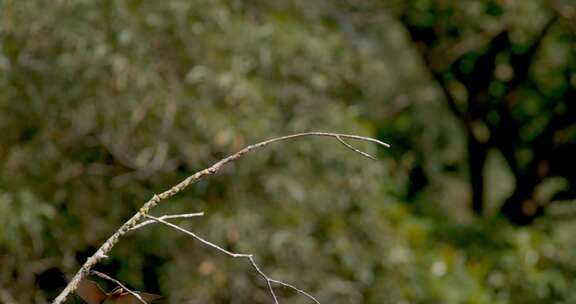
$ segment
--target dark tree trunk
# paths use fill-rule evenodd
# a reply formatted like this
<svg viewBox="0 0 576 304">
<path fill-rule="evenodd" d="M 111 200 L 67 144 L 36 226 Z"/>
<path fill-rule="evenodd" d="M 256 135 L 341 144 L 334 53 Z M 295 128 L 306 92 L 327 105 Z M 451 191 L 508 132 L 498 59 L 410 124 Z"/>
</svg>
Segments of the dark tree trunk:
<svg viewBox="0 0 576 304">
<path fill-rule="evenodd" d="M 481 215 L 483 211 L 484 203 L 484 189 L 483 170 L 486 159 L 487 151 L 486 145 L 478 141 L 470 131 L 468 137 L 468 156 L 469 174 L 472 196 L 472 208 L 475 213 Z"/>
</svg>

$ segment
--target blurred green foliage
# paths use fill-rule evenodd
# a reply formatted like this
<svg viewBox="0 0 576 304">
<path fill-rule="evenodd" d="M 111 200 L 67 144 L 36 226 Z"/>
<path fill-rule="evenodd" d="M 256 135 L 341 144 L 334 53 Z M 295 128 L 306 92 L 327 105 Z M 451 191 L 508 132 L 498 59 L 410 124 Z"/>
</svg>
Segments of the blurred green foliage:
<svg viewBox="0 0 576 304">
<path fill-rule="evenodd" d="M 498 75 L 506 79 L 509 53 L 521 52 L 551 15 L 560 16 L 537 51 L 538 67 L 529 71 L 538 89 L 522 87 L 522 101 L 513 114 L 522 124 L 519 158 L 533 159 L 531 142 L 547 122 L 569 110 L 550 108 L 565 90 L 575 89 L 573 6 L 560 1 L 469 1 L 464 5 L 454 1 L 182 1 L 27 1 L 3 0 L 0 17 L 0 295 L 25 303 L 46 303 L 60 291 L 82 262 L 148 198 L 246 145 L 275 136 L 308 130 L 333 131 L 378 137 L 394 146 L 387 152 L 359 142 L 358 147 L 379 156 L 379 162 L 370 162 L 330 139 L 313 138 L 280 144 L 254 153 L 157 207 L 154 215 L 206 211 L 206 216 L 176 223 L 232 251 L 254 253 L 266 273 L 313 293 L 323 303 L 575 303 L 576 243 L 574 218 L 561 209 L 562 220 L 549 213 L 522 228 L 510 224 L 498 209 L 514 190 L 515 176 L 498 147 L 488 149 L 484 171 L 486 212 L 476 217 L 470 207 L 471 191 L 466 128 L 445 103 L 446 95 L 433 73 L 436 61 L 426 62 L 425 43 L 444 59 L 443 47 L 468 43 L 458 67 L 470 73 L 486 47 L 482 33 L 499 30 L 504 20 L 514 25 L 507 53 L 496 58 L 503 63 Z M 135 288 L 165 295 L 173 303 L 271 303 L 266 287 L 246 262 L 226 257 L 177 232 L 161 226 L 149 226 L 126 236 L 98 269 Z M 535 195 L 548 203 L 556 191 L 570 189 L 570 176 L 544 176 Z M 463 108 L 471 95 L 462 83 L 450 81 L 450 90 Z M 277 289 L 283 303 L 307 303 L 305 298 L 282 288 Z M 494 101 L 506 94 L 506 81 L 488 85 Z M 570 145 L 576 141 L 573 122 L 557 136 Z M 415 39 L 414 29 L 433 32 L 429 41 Z M 485 119 L 497 122 L 499 110 L 489 110 Z M 442 70 L 442 77 L 453 81 L 458 76 Z M 482 123 L 471 132 L 483 132 Z"/>
</svg>

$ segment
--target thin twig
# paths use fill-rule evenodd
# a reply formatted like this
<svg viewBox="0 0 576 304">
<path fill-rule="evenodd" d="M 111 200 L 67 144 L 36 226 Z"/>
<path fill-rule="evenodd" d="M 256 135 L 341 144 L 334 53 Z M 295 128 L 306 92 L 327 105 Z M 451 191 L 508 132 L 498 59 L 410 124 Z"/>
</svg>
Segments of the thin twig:
<svg viewBox="0 0 576 304">
<path fill-rule="evenodd" d="M 70 294 L 76 290 L 80 281 L 92 268 L 97 262 L 106 257 L 122 236 L 128 232 L 156 206 L 162 201 L 167 199 L 175 195 L 194 183 L 207 176 L 217 173 L 223 166 L 236 160 L 248 153 L 271 144 L 303 137 L 314 136 L 332 137 L 337 139 L 341 138 L 371 142 L 385 147 L 389 147 L 389 145 L 377 139 L 362 136 L 322 132 L 304 132 L 270 139 L 256 144 L 250 145 L 235 153 L 217 162 L 211 166 L 195 173 L 171 188 L 159 194 L 156 194 L 149 200 L 111 236 L 104 242 L 101 246 L 81 267 L 61 293 L 54 299 L 53 304 L 62 304 Z"/>
<path fill-rule="evenodd" d="M 272 279 L 270 279 L 271 282 L 290 288 L 300 293 L 314 301 L 315 303 L 319 304 L 321 303 L 317 300 L 310 294 L 305 291 L 298 288 L 288 283 Z"/>
<path fill-rule="evenodd" d="M 146 218 L 149 218 L 157 222 L 164 224 L 180 231 L 191 236 L 205 245 L 206 245 L 235 258 L 242 257 L 247 257 L 251 255 L 249 254 L 245 254 L 235 253 L 227 250 L 217 245 L 206 240 L 199 236 L 194 233 L 184 229 L 176 225 L 156 217 L 149 215 L 145 215 Z"/>
<path fill-rule="evenodd" d="M 204 216 L 204 212 L 197 212 L 199 213 L 180 214 L 168 215 L 164 215 L 158 218 L 164 220 L 169 219 L 186 218 L 190 218 L 195 217 Z M 136 225 L 129 229 L 129 231 L 132 231 L 143 227 L 153 223 L 157 222 L 153 220 L 147 220 L 149 221 L 144 221 Z"/>
<path fill-rule="evenodd" d="M 103 273 L 93 270 L 91 270 L 90 273 L 100 277 L 107 280 L 114 282 L 124 290 L 125 290 L 137 298 L 140 302 L 144 304 L 148 304 L 139 294 L 129 289 L 119 281 Z"/>
<path fill-rule="evenodd" d="M 252 266 L 256 271 L 266 282 L 270 293 L 273 298 L 275 304 L 279 303 L 276 295 L 272 286 L 272 283 L 274 283 L 290 288 L 299 293 L 307 297 L 316 303 L 321 304 L 315 297 L 308 293 L 298 288 L 291 284 L 270 278 L 267 274 L 264 273 L 256 262 L 253 254 L 249 254 L 235 253 L 227 250 L 211 242 L 206 240 L 194 233 L 188 230 L 186 230 L 174 224 L 168 222 L 159 218 L 154 217 L 146 214 L 146 217 L 175 229 L 193 237 L 198 240 L 204 244 L 217 250 L 225 254 L 234 258 L 247 258 L 250 262 Z"/>
<path fill-rule="evenodd" d="M 345 146 L 353 151 L 354 151 L 368 158 L 373 160 L 377 160 L 376 158 L 371 155 L 367 153 L 357 149 L 343 140 L 340 136 L 335 137 Z"/>
<path fill-rule="evenodd" d="M 273 298 L 275 304 L 279 303 L 276 295 L 271 283 L 271 279 L 263 272 L 255 261 L 255 260 L 252 254 L 251 253 L 248 257 L 249 260 L 254 269 L 259 273 L 259 275 L 263 277 L 266 281 L 269 291 Z"/>
</svg>

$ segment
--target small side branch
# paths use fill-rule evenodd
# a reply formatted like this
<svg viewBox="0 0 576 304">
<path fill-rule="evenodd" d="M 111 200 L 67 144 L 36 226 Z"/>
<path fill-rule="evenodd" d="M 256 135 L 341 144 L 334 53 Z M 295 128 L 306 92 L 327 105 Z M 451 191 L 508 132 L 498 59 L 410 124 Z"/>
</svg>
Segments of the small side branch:
<svg viewBox="0 0 576 304">
<path fill-rule="evenodd" d="M 169 219 L 188 218 L 204 216 L 204 212 L 200 212 L 196 213 L 182 214 L 168 215 L 164 215 L 158 218 L 164 220 Z M 129 229 L 129 231 L 137 230 L 138 229 L 148 225 L 157 222 L 154 220 L 148 220 L 140 223 L 136 225 Z"/>
<path fill-rule="evenodd" d="M 357 149 L 343 140 L 340 136 L 337 136 L 338 141 L 351 150 L 360 154 L 370 159 L 375 160 L 377 159 L 371 155 L 367 153 Z"/>
<path fill-rule="evenodd" d="M 249 260 L 251 264 L 254 269 L 266 282 L 268 286 L 268 289 L 273 299 L 275 304 L 279 304 L 277 296 L 274 291 L 272 284 L 273 283 L 289 288 L 307 297 L 315 303 L 320 304 L 320 303 L 315 297 L 308 293 L 298 288 L 291 284 L 270 278 L 267 274 L 264 273 L 256 262 L 253 254 L 249 254 L 239 253 L 232 252 L 225 249 L 216 244 L 204 239 L 196 234 L 190 231 L 184 229 L 174 224 L 168 222 L 160 218 L 155 217 L 150 215 L 146 215 L 146 217 L 184 233 L 194 238 L 199 241 L 205 245 L 217 250 L 231 257 L 236 258 L 245 258 Z"/>
<path fill-rule="evenodd" d="M 139 294 L 129 289 L 119 281 L 103 273 L 93 270 L 91 270 L 90 273 L 93 274 L 102 278 L 113 282 L 119 286 L 124 290 L 125 290 L 131 294 L 138 299 L 141 303 L 146 304 L 148 304 Z"/>
</svg>

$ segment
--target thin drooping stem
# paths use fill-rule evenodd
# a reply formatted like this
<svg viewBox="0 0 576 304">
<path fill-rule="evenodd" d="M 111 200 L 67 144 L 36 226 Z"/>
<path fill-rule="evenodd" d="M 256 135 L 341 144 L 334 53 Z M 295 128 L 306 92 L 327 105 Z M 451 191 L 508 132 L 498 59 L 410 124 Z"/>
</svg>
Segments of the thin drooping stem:
<svg viewBox="0 0 576 304">
<path fill-rule="evenodd" d="M 162 201 L 170 198 L 201 179 L 207 176 L 212 175 L 220 171 L 223 166 L 240 158 L 251 151 L 261 148 L 273 143 L 280 142 L 303 137 L 314 136 L 332 137 L 338 140 L 342 143 L 342 139 L 365 141 L 377 144 L 386 147 L 390 145 L 376 139 L 360 136 L 334 133 L 320 132 L 304 132 L 270 139 L 256 144 L 250 145 L 235 153 L 217 162 L 211 166 L 196 173 L 186 178 L 176 185 L 162 193 L 153 195 L 146 203 L 111 236 L 110 236 L 92 256 L 88 258 L 61 293 L 54 299 L 53 304 L 62 304 L 70 294 L 76 290 L 81 279 L 87 275 L 94 265 L 104 258 L 118 242 L 120 238 L 128 232 L 144 218 L 150 211 Z M 346 145 L 347 149 L 351 147 Z"/>
<path fill-rule="evenodd" d="M 289 288 L 307 297 L 318 304 L 321 304 L 315 297 L 291 284 L 273 279 L 266 274 L 255 261 L 254 254 L 237 253 L 229 251 L 207 240 L 188 230 L 186 230 L 174 224 L 168 222 L 158 217 L 146 215 L 147 218 L 175 229 L 188 235 L 199 241 L 203 244 L 234 258 L 244 258 L 249 260 L 251 265 L 254 269 L 266 282 L 270 293 L 273 299 L 275 304 L 279 303 L 276 295 L 272 286 L 273 283 Z"/>
<path fill-rule="evenodd" d="M 267 275 L 263 272 L 260 269 L 253 259 L 253 255 L 249 254 L 237 253 L 229 251 L 216 244 L 213 243 L 205 239 L 190 231 L 184 229 L 176 225 L 155 217 L 148 215 L 145 216 L 157 222 L 165 225 L 175 229 L 188 235 L 199 241 L 205 245 L 223 253 L 233 258 L 245 258 L 249 260 L 251 264 L 255 269 L 266 281 L 268 285 L 269 290 L 274 300 L 275 304 L 278 304 L 277 298 L 274 291 L 271 286 L 270 281 Z"/>
</svg>

